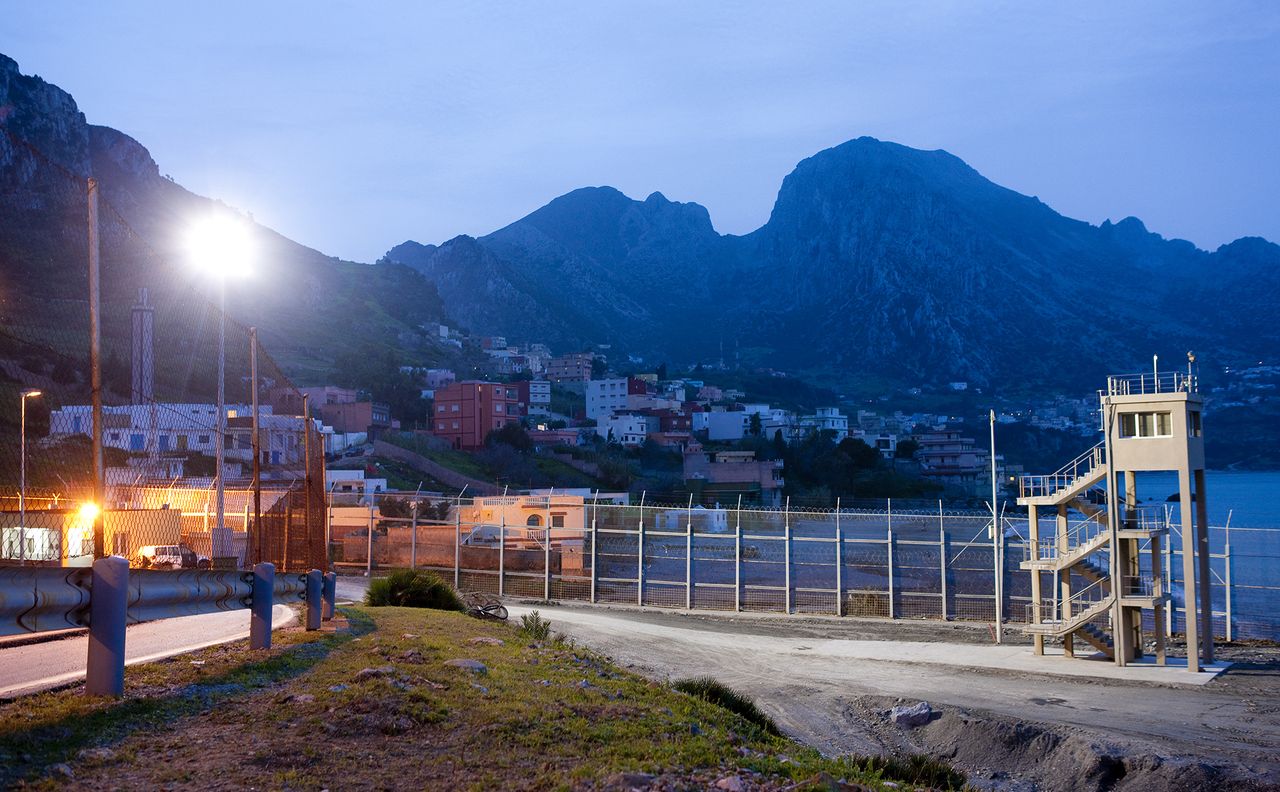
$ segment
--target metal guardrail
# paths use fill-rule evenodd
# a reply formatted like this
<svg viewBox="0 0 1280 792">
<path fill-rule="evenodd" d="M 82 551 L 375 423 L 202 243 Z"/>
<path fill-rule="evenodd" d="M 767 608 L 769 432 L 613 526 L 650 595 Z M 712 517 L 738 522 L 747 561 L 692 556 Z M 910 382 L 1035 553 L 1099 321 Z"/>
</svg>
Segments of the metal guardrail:
<svg viewBox="0 0 1280 792">
<path fill-rule="evenodd" d="M 1146 395 L 1151 394 L 1183 392 L 1192 393 L 1198 391 L 1198 378 L 1192 374 L 1174 371 L 1125 375 L 1112 375 L 1107 377 L 1107 387 L 1105 391 L 1100 391 L 1100 396 Z"/>
<path fill-rule="evenodd" d="M 0 636 L 5 636 L 86 627 L 88 622 L 91 571 L 87 568 L 0 567 Z"/>
<path fill-rule="evenodd" d="M 337 584 L 333 572 L 323 577 L 320 571 L 275 575 L 272 563 L 258 564 L 253 571 L 159 570 L 130 570 L 126 559 L 116 556 L 95 560 L 93 568 L 0 567 L 0 637 L 88 627 L 90 632 L 86 693 L 119 696 L 123 693 L 125 630 L 127 624 L 231 610 L 250 609 L 250 648 L 270 648 L 271 612 L 275 604 L 307 602 L 306 627 L 310 630 L 319 629 L 321 620 L 332 618 Z"/>
</svg>

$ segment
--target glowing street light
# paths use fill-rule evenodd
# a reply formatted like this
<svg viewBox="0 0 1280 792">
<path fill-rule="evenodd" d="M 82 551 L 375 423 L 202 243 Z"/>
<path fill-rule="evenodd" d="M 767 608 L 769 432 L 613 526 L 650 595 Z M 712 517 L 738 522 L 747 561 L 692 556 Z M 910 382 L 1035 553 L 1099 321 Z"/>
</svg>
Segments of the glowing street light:
<svg viewBox="0 0 1280 792">
<path fill-rule="evenodd" d="M 252 259 L 252 244 L 248 224 L 227 214 L 211 214 L 194 223 L 187 233 L 187 251 L 192 265 L 207 277 L 217 280 L 219 295 L 219 320 L 217 406 L 215 446 L 216 467 L 215 471 L 216 515 L 212 545 L 214 558 L 230 555 L 230 544 L 225 537 L 225 521 L 224 468 L 226 421 L 225 388 L 225 365 L 226 281 L 231 278 L 241 278 L 249 275 Z M 226 546 L 220 545 L 220 537 Z"/>
<path fill-rule="evenodd" d="M 21 392 L 20 421 L 20 486 L 19 501 L 20 511 L 19 542 L 20 546 L 19 553 L 20 563 L 25 564 L 25 553 L 26 543 L 25 538 L 26 523 L 25 508 L 26 486 L 26 411 L 27 399 L 40 397 L 43 393 L 37 389 L 26 389 Z"/>
</svg>

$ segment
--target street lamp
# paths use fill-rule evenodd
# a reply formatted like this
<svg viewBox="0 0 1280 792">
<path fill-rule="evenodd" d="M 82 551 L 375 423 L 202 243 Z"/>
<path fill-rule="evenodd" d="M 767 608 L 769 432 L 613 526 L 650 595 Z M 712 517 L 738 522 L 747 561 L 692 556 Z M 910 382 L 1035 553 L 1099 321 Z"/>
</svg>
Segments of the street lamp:
<svg viewBox="0 0 1280 792">
<path fill-rule="evenodd" d="M 225 533 L 225 494 L 224 471 L 226 421 L 225 380 L 226 281 L 230 278 L 245 277 L 250 267 L 252 246 L 246 222 L 224 214 L 212 214 L 198 220 L 190 227 L 187 239 L 188 253 L 193 266 L 207 276 L 217 280 L 219 299 L 218 371 L 217 384 L 217 411 L 215 433 L 215 465 L 216 518 L 211 539 L 212 555 L 215 559 L 228 557 L 231 552 Z"/>
<path fill-rule="evenodd" d="M 19 500 L 20 514 L 19 537 L 19 553 L 20 563 L 25 565 L 25 533 L 26 525 L 25 508 L 26 486 L 26 413 L 27 399 L 41 397 L 42 391 L 35 389 L 26 389 L 21 392 L 20 421 L 20 485 Z"/>
</svg>

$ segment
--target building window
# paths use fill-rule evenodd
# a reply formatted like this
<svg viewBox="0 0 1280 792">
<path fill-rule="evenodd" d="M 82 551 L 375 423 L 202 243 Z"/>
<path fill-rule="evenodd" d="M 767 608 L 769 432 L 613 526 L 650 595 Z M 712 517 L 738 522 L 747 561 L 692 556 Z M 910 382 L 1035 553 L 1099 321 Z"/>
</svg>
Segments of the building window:
<svg viewBox="0 0 1280 792">
<path fill-rule="evenodd" d="M 556 528 L 565 528 L 565 516 L 563 513 L 555 514 L 553 512 L 551 519 L 551 527 Z"/>
<path fill-rule="evenodd" d="M 458 412 L 459 410 L 459 405 L 455 403 L 450 406 L 450 411 L 453 412 Z"/>
<path fill-rule="evenodd" d="M 144 439 L 142 434 L 131 434 L 129 440 L 130 450 L 137 451 L 143 450 L 144 446 Z"/>
<path fill-rule="evenodd" d="M 1122 413 L 1120 417 L 1120 436 L 1124 438 L 1147 437 L 1167 437 L 1172 435 L 1171 413 L 1165 412 L 1144 412 L 1140 413 Z"/>
<path fill-rule="evenodd" d="M 503 413 L 503 404 L 499 403 L 494 403 L 494 413 Z"/>
<path fill-rule="evenodd" d="M 453 421 L 452 424 L 452 428 L 456 430 L 457 429 L 459 428 L 459 422 L 457 421 Z"/>
<path fill-rule="evenodd" d="M 542 523 L 541 518 L 539 515 L 534 514 L 529 516 L 526 521 L 526 527 L 541 527 Z"/>
<path fill-rule="evenodd" d="M 1202 437 L 1201 415 L 1200 411 L 1188 411 L 1188 435 L 1191 437 Z"/>
<path fill-rule="evenodd" d="M 209 444 L 210 440 L 210 435 L 204 434 L 198 436 L 198 442 L 203 445 Z"/>
<path fill-rule="evenodd" d="M 439 422 L 441 423 L 438 423 L 438 430 L 442 431 L 445 429 L 445 425 L 443 422 Z"/>
</svg>

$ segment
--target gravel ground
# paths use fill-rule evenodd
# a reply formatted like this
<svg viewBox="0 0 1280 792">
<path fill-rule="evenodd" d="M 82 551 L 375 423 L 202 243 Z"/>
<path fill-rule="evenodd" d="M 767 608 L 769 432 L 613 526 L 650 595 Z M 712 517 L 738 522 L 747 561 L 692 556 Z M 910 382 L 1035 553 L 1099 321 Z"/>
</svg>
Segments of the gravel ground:
<svg viewBox="0 0 1280 792">
<path fill-rule="evenodd" d="M 859 660 L 824 652 L 820 641 L 903 641 L 971 645 L 991 642 L 987 626 L 928 622 L 806 619 L 745 615 L 724 616 L 585 606 L 537 606 L 555 629 L 656 679 L 709 674 L 753 696 L 789 733 L 828 754 L 929 752 L 967 771 L 978 787 L 1012 790 L 1280 789 L 1280 649 L 1258 643 L 1221 647 L 1220 656 L 1237 664 L 1216 679 L 1201 687 L 1051 675 L 1051 663 L 1084 661 L 1046 660 L 1046 674 L 999 672 L 950 665 Z M 937 710 L 931 723 L 909 731 L 890 724 L 885 713 L 894 703 L 926 700 Z M 1030 639 L 1010 629 L 1006 641 L 1030 643 Z M 513 619 L 532 606 L 512 604 Z"/>
</svg>

